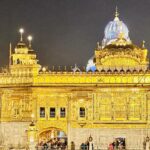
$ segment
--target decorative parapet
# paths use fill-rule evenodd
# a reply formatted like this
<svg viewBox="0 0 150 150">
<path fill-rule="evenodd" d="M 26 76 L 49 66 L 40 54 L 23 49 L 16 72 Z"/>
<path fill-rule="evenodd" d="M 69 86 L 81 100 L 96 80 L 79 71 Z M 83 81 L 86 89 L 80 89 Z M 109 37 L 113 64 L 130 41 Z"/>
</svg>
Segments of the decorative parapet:
<svg viewBox="0 0 150 150">
<path fill-rule="evenodd" d="M 102 85 L 109 84 L 110 86 L 114 84 L 122 85 L 126 85 L 128 84 L 134 86 L 141 84 L 142 85 L 150 85 L 150 74 L 111 74 L 93 73 L 79 73 L 71 74 L 67 73 L 65 74 L 42 74 L 33 78 L 33 85 L 44 85 L 64 84 L 67 86 L 74 84 L 79 85 L 84 85 L 91 84 Z"/>
<path fill-rule="evenodd" d="M 46 73 L 39 74 L 36 76 L 14 76 L 10 74 L 0 74 L 0 87 L 7 86 L 30 86 L 28 85 L 39 86 L 47 85 L 51 86 L 61 84 L 59 85 L 64 84 L 65 86 L 69 86 L 74 84 L 77 85 L 83 85 L 83 86 L 88 84 L 91 85 L 99 85 L 101 86 L 109 84 L 109 86 L 117 85 L 122 86 L 126 85 L 125 86 L 129 85 L 134 86 L 140 85 L 145 86 L 150 85 L 150 73 L 148 72 L 144 73 L 109 73 L 91 72 L 50 72 Z"/>
<path fill-rule="evenodd" d="M 33 78 L 32 77 L 28 77 L 27 75 L 27 77 L 23 76 L 25 77 L 17 76 L 13 76 L 10 74 L 0 74 L 0 87 L 7 86 L 27 86 L 32 84 L 33 82 Z"/>
</svg>

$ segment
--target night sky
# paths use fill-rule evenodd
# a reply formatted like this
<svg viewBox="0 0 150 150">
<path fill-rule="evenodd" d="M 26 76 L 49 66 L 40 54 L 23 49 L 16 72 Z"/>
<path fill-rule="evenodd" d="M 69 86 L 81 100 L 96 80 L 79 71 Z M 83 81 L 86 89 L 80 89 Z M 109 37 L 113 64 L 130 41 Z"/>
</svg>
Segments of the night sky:
<svg viewBox="0 0 150 150">
<path fill-rule="evenodd" d="M 114 15 L 116 4 L 118 7 L 120 15 L 120 19 L 128 26 L 130 33 L 130 37 L 133 42 L 134 43 L 140 46 L 143 40 L 147 41 L 146 42 L 146 47 L 150 49 L 150 0 L 83 0 L 0 0 L 0 67 L 4 66 L 8 64 L 8 54 L 9 44 L 11 41 L 14 48 L 19 39 L 19 35 L 18 31 L 21 26 L 25 29 L 24 40 L 26 41 L 27 34 L 32 34 L 34 39 L 33 42 L 33 47 L 42 65 L 50 67 L 54 65 L 59 66 L 70 66 L 75 64 L 75 63 L 79 66 L 85 66 L 88 60 L 94 53 L 94 49 L 96 46 L 97 41 L 102 41 L 104 34 L 104 29 L 108 22 L 114 19 Z"/>
</svg>

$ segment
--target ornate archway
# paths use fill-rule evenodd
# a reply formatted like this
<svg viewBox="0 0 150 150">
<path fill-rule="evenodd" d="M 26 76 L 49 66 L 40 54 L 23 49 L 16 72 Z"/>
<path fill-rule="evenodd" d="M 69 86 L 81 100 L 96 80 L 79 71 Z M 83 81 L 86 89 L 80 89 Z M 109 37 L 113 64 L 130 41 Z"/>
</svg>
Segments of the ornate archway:
<svg viewBox="0 0 150 150">
<path fill-rule="evenodd" d="M 62 129 L 54 127 L 50 127 L 50 128 L 43 129 L 43 130 L 39 132 L 38 136 L 38 140 L 39 144 L 41 142 L 47 142 L 51 140 L 56 140 L 67 141 L 67 135 L 66 134 Z"/>
</svg>

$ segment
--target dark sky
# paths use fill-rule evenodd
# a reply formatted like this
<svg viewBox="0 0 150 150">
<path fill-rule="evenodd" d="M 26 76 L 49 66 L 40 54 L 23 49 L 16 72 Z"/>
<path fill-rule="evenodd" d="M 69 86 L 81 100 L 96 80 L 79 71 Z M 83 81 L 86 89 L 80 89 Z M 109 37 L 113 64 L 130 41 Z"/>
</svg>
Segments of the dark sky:
<svg viewBox="0 0 150 150">
<path fill-rule="evenodd" d="M 47 66 L 59 65 L 63 66 L 65 65 L 70 66 L 76 63 L 80 66 L 85 66 L 89 58 L 93 55 L 97 40 L 101 42 L 104 35 L 104 29 L 107 23 L 114 18 L 114 14 L 116 5 L 117 5 L 120 13 L 120 19 L 124 21 L 128 27 L 130 32 L 130 38 L 135 44 L 140 45 L 143 39 L 147 42 L 145 47 L 150 48 L 150 0 L 0 0 L 0 66 L 8 65 L 8 52 L 9 42 L 11 41 L 14 48 L 19 38 L 18 31 L 20 27 L 24 27 L 25 31 L 24 38 L 25 40 L 28 34 L 32 34 L 34 38 L 33 43 L 33 47 L 36 52 L 41 64 Z"/>
</svg>

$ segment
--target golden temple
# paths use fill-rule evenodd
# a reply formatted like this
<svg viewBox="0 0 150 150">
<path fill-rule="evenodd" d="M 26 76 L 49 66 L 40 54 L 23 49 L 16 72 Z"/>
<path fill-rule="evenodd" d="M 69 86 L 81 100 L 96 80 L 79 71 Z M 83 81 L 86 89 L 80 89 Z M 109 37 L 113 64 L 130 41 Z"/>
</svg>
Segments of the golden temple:
<svg viewBox="0 0 150 150">
<path fill-rule="evenodd" d="M 56 137 L 62 137 L 67 139 L 68 146 L 69 148 L 72 140 L 78 150 L 81 143 L 85 142 L 90 135 L 93 137 L 94 148 L 107 149 L 108 145 L 116 138 L 120 137 L 125 139 L 127 149 L 143 149 L 143 143 L 146 137 L 150 135 L 149 125 L 150 121 L 150 76 L 148 51 L 145 47 L 145 42 L 139 46 L 133 44 L 129 37 L 129 32 L 127 26 L 120 19 L 117 11 L 114 20 L 109 22 L 105 29 L 105 35 L 101 45 L 98 41 L 93 58 L 89 60 L 86 68 L 80 68 L 76 64 L 74 68 L 60 67 L 57 69 L 53 67 L 49 69 L 40 65 L 36 56 L 35 52 L 32 48 L 31 43 L 32 38 L 29 36 L 29 47 L 23 40 L 22 35 L 24 31 L 22 28 L 20 31 L 22 37 L 14 49 L 10 48 L 9 68 L 3 68 L 0 74 L 0 146 L 8 146 L 13 147 L 30 145 L 32 143 L 36 144 L 41 141 Z"/>
</svg>

